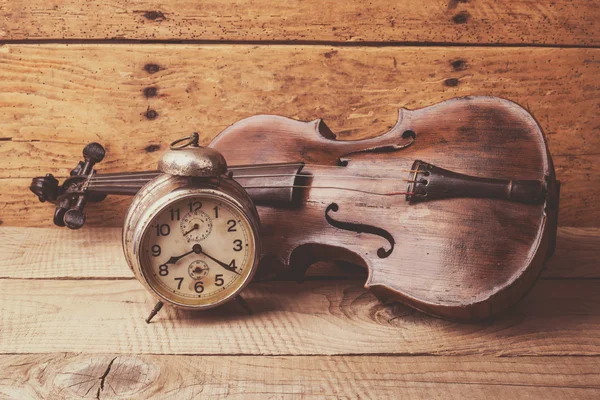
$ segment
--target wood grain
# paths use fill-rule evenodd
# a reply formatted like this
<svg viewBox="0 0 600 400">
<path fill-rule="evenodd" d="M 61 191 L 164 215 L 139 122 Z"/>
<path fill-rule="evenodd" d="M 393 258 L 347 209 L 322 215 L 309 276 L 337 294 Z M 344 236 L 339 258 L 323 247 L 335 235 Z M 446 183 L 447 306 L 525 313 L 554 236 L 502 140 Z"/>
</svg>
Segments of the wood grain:
<svg viewBox="0 0 600 400">
<path fill-rule="evenodd" d="M 541 0 L 534 3 L 522 2 L 497 3 L 492 0 L 471 2 L 466 0 L 411 0 L 398 3 L 376 0 L 366 3 L 356 0 L 343 2 L 310 0 L 292 3 L 263 0 L 255 1 L 245 0 L 232 3 L 215 0 L 204 1 L 200 4 L 191 0 L 178 1 L 174 3 L 139 0 L 134 2 L 122 0 L 107 0 L 91 3 L 70 0 L 58 2 L 13 0 L 0 3 L 0 9 L 4 17 L 0 22 L 0 40 L 54 39 L 127 39 L 172 40 L 259 41 L 320 41 L 353 42 L 359 41 L 396 42 L 554 44 L 596 45 L 600 43 L 600 34 L 597 23 L 600 18 L 600 8 L 595 1 L 578 0 L 558 3 L 550 0 Z"/>
<path fill-rule="evenodd" d="M 100 141 L 107 146 L 107 159 L 97 167 L 102 171 L 153 169 L 167 142 L 199 129 L 204 144 L 233 122 L 255 114 L 279 114 L 306 121 L 322 117 L 340 139 L 361 138 L 381 134 L 395 124 L 398 107 L 421 108 L 455 96 L 484 94 L 508 98 L 528 108 L 546 132 L 559 179 L 563 180 L 560 225 L 597 226 L 600 222 L 600 211 L 590 206 L 596 202 L 600 181 L 596 160 L 600 141 L 600 116 L 596 101 L 599 95 L 600 54 L 598 49 L 505 48 L 417 47 L 350 48 L 323 46 L 147 45 L 4 45 L 0 52 L 0 109 L 6 117 L 0 119 L 0 155 L 5 159 L 1 175 L 0 201 L 5 204 L 1 218 L 5 225 L 36 226 L 43 221 L 49 227 L 51 218 L 44 218 L 47 209 L 27 193 L 28 178 L 48 172 L 64 177 L 81 157 L 81 149 L 88 141 Z M 105 204 L 89 217 L 105 226 L 119 226 L 122 221 L 124 202 L 116 200 Z M 145 88 L 156 88 L 155 95 L 149 96 Z"/>
<path fill-rule="evenodd" d="M 600 107 L 600 3 L 586 0 L 496 3 L 492 0 L 350 1 L 273 2 L 264 0 L 167 2 L 110 0 L 100 2 L 0 0 L 0 225 L 0 398 L 267 398 L 598 398 L 600 394 L 600 272 L 600 210 L 597 206 L 600 189 Z M 493 95 L 513 100 L 530 110 L 546 133 L 562 188 L 559 224 L 572 227 L 559 229 L 557 249 L 532 292 L 513 309 L 488 321 L 466 326 L 425 316 L 397 303 L 381 304 L 362 287 L 363 271 L 343 265 L 322 264 L 311 272 L 328 276 L 299 285 L 285 280 L 251 284 L 246 296 L 256 313 L 249 317 L 233 304 L 205 314 L 186 313 L 165 307 L 150 326 L 143 322 L 154 301 L 131 276 L 122 254 L 119 228 L 130 199 L 114 197 L 88 207 L 88 225 L 81 231 L 21 228 L 51 225 L 52 206 L 39 203 L 28 190 L 31 177 L 49 172 L 65 177 L 81 158 L 81 150 L 88 141 L 101 141 L 109 152 L 99 171 L 152 169 L 169 141 L 198 129 L 205 144 L 230 124 L 254 114 L 278 114 L 301 120 L 323 118 L 341 140 L 372 137 L 390 129 L 400 107 L 419 108 L 462 95 Z M 10 41 L 62 41 L 66 44 L 10 44 Z M 127 40 L 165 40 L 168 44 L 136 44 Z M 520 47 L 484 46 L 497 44 L 524 45 Z"/>
<path fill-rule="evenodd" d="M 287 282 L 254 283 L 246 290 L 244 296 L 255 312 L 249 316 L 234 303 L 202 313 L 192 313 L 165 307 L 152 324 L 143 322 L 154 302 L 136 280 L 34 280 L 2 279 L 0 283 L 0 341 L 3 353 L 47 353 L 60 352 L 225 355 L 251 354 L 260 355 L 315 355 L 353 354 L 456 355 L 485 354 L 498 356 L 537 355 L 600 355 L 600 280 L 540 280 L 530 294 L 512 310 L 489 321 L 473 324 L 459 324 L 432 318 L 397 303 L 382 304 L 357 281 L 313 281 L 302 284 Z"/>
<path fill-rule="evenodd" d="M 548 262 L 542 274 L 544 278 L 600 278 L 600 229 L 596 228 L 589 228 L 585 229 L 575 228 L 559 228 L 557 238 L 557 247 L 554 255 Z"/>
<path fill-rule="evenodd" d="M 134 278 L 124 258 L 121 242 L 121 228 L 100 228 L 84 229 L 77 231 L 55 228 L 15 228 L 1 227 L 0 232 L 0 278 L 72 278 L 76 279 L 87 278 Z"/>
<path fill-rule="evenodd" d="M 133 279 L 133 275 L 124 259 L 121 243 L 121 228 L 112 228 L 86 227 L 76 232 L 62 228 L 34 228 L 0 227 L 0 278 L 21 279 Z M 577 278 L 581 279 L 600 278 L 600 228 L 559 228 L 558 232 L 556 253 L 546 266 L 541 275 L 541 279 Z M 309 270 L 309 276 L 340 277 L 352 277 L 366 279 L 366 272 L 361 268 L 348 265 L 318 264 Z"/>
<path fill-rule="evenodd" d="M 496 358 L 476 356 L 450 357 L 313 356 L 279 357 L 257 356 L 184 356 L 85 354 L 60 353 L 43 355 L 0 355 L 0 394 L 10 398 L 51 399 L 108 398 L 114 399 L 137 398 L 207 398 L 224 397 L 236 399 L 293 398 L 424 398 L 465 399 L 490 397 L 497 398 L 565 398 L 594 399 L 600 395 L 600 374 L 597 357 L 543 357 Z"/>
</svg>

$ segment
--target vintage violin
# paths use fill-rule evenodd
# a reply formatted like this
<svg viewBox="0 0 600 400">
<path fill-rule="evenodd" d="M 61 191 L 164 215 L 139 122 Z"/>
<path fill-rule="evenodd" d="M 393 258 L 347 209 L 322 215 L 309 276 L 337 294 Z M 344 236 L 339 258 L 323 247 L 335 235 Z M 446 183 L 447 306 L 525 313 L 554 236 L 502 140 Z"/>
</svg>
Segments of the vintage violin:
<svg viewBox="0 0 600 400">
<path fill-rule="evenodd" d="M 153 171 L 98 174 L 93 167 L 105 157 L 103 147 L 92 143 L 84 151 L 84 158 L 61 186 L 51 174 L 34 179 L 30 189 L 43 201 L 55 202 L 54 224 L 75 229 L 85 224 L 85 203 L 101 201 L 106 195 L 136 195 L 124 228 L 124 246 L 137 242 L 138 253 L 158 254 L 152 238 L 145 248 L 141 236 L 133 238 L 140 220 L 146 221 L 145 231 L 159 236 L 168 230 L 175 233 L 169 246 L 182 246 L 192 257 L 181 266 L 193 297 L 193 283 L 203 279 L 203 290 L 214 290 L 221 279 L 237 280 L 226 299 L 236 297 L 259 265 L 278 264 L 282 270 L 301 278 L 309 266 L 320 260 L 338 260 L 363 266 L 369 271 L 365 286 L 382 299 L 393 298 L 434 316 L 465 321 L 485 318 L 515 304 L 531 287 L 555 247 L 560 183 L 556 179 L 553 165 L 542 130 L 530 113 L 511 101 L 492 97 L 463 97 L 416 110 L 401 109 L 395 127 L 380 136 L 362 140 L 336 140 L 336 135 L 319 119 L 307 123 L 278 116 L 259 115 L 236 122 L 214 138 L 208 147 L 225 158 L 226 166 L 206 155 L 194 135 L 187 140 L 198 156 L 194 161 Z M 165 201 L 163 196 L 182 187 L 206 191 L 196 200 L 185 196 Z M 230 222 L 246 228 L 245 235 L 237 231 L 235 244 L 227 234 Z M 163 253 L 150 269 L 157 275 L 167 255 Z M 157 200 L 164 201 L 162 210 L 144 214 Z M 234 249 L 251 246 L 243 261 Z M 173 281 L 160 290 L 177 292 Z M 241 264 L 249 272 L 244 278 L 238 273 Z M 196 175 L 179 171 L 192 165 Z M 170 253 L 171 269 L 180 261 Z M 169 296 L 154 289 L 154 294 L 163 299 Z M 229 206 L 227 217 L 217 211 Z M 205 197 L 210 190 L 219 195 Z M 214 242 L 203 242 L 214 235 Z M 215 254 L 200 254 L 207 249 Z"/>
</svg>

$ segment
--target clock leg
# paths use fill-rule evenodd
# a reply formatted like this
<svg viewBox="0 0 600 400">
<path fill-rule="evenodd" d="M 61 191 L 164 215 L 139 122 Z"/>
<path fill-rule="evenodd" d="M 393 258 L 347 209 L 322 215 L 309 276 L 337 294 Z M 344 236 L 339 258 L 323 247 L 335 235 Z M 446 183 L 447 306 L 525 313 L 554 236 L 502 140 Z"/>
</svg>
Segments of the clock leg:
<svg viewBox="0 0 600 400">
<path fill-rule="evenodd" d="M 154 317 L 160 311 L 163 306 L 163 302 L 159 301 L 158 302 L 154 307 L 147 318 L 145 320 L 148 325 L 150 322 Z"/>
<path fill-rule="evenodd" d="M 252 315 L 253 313 L 253 312 L 251 308 L 247 302 L 239 295 L 238 294 L 235 298 L 236 302 L 249 314 L 247 315 Z"/>
</svg>

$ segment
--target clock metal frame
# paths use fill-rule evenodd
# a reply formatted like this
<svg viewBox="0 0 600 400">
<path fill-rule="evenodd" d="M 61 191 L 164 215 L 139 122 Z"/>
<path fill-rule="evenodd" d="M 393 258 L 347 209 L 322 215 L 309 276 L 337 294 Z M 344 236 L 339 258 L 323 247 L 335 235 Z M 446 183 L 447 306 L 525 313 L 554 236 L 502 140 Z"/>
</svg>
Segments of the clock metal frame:
<svg viewBox="0 0 600 400">
<path fill-rule="evenodd" d="M 213 308 L 223 304 L 235 298 L 248 284 L 255 274 L 261 257 L 260 220 L 255 207 L 250 197 L 242 187 L 232 179 L 222 176 L 209 179 L 205 178 L 177 176 L 166 174 L 161 174 L 144 186 L 135 197 L 128 210 L 125 221 L 122 234 L 122 241 L 125 257 L 130 268 L 142 285 L 159 300 L 180 308 L 194 310 L 200 310 Z M 168 298 L 155 288 L 145 275 L 141 250 L 144 238 L 150 228 L 151 221 L 167 207 L 171 204 L 187 197 L 196 197 L 205 196 L 215 198 L 223 201 L 237 210 L 241 215 L 247 219 L 254 244 L 254 254 L 251 269 L 240 284 L 232 293 L 213 303 L 193 305 L 181 303 L 175 299 Z"/>
</svg>

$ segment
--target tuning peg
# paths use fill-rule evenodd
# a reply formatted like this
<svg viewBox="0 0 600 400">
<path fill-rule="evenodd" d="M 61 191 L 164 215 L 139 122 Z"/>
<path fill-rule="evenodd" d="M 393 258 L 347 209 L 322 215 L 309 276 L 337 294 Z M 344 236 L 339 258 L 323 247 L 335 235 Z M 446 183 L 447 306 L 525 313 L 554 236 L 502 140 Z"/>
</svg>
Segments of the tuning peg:
<svg viewBox="0 0 600 400">
<path fill-rule="evenodd" d="M 64 223 L 68 228 L 73 229 L 79 229 L 85 224 L 86 218 L 83 212 L 86 202 L 86 195 L 79 195 L 74 197 L 75 201 L 75 204 L 71 203 L 72 204 L 70 208 L 64 215 Z"/>
<path fill-rule="evenodd" d="M 55 211 L 53 221 L 56 226 L 63 227 L 65 226 L 64 218 L 66 213 L 69 209 L 71 203 L 69 198 L 63 198 L 59 203 L 56 208 Z"/>
<path fill-rule="evenodd" d="M 64 216 L 64 223 L 68 228 L 73 229 L 77 229 L 81 228 L 84 224 L 86 219 L 85 215 L 82 210 L 76 209 L 75 208 L 67 211 Z"/>
<path fill-rule="evenodd" d="M 76 167 L 70 171 L 70 176 L 75 176 L 80 175 L 85 163 L 82 161 L 80 161 Z"/>
<path fill-rule="evenodd" d="M 65 214 L 68 210 L 59 206 L 59 207 L 56 208 L 54 215 L 53 221 L 56 226 L 63 227 L 65 226 L 64 219 Z"/>
<path fill-rule="evenodd" d="M 83 155 L 86 161 L 94 163 L 98 163 L 102 161 L 105 156 L 105 150 L 103 146 L 96 142 L 92 142 L 85 146 L 83 150 Z"/>
</svg>

